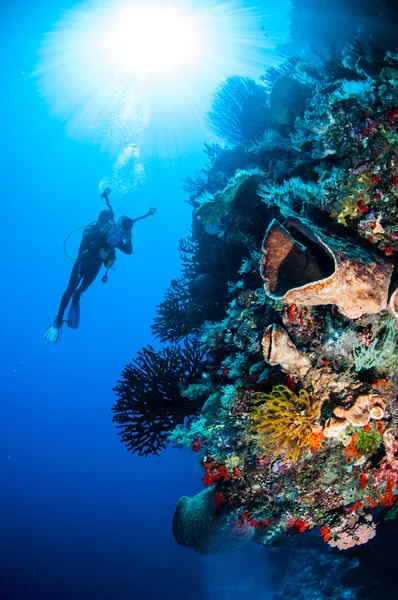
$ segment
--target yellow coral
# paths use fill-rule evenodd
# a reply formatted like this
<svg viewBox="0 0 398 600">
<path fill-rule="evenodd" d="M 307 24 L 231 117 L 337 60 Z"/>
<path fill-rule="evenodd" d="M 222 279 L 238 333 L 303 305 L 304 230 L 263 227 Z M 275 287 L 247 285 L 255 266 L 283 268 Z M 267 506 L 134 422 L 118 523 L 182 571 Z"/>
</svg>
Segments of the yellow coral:
<svg viewBox="0 0 398 600">
<path fill-rule="evenodd" d="M 270 394 L 261 393 L 256 395 L 255 407 L 251 416 L 255 424 L 252 429 L 258 446 L 264 449 L 266 455 L 282 455 L 283 462 L 296 462 L 307 450 L 314 432 L 320 431 L 320 426 L 316 423 L 320 416 L 321 402 L 305 390 L 301 390 L 297 395 L 284 385 L 274 386 Z"/>
<path fill-rule="evenodd" d="M 357 217 L 361 214 L 358 208 L 358 203 L 362 202 L 366 207 L 369 200 L 368 191 L 373 185 L 371 177 L 366 174 L 350 176 L 345 185 L 342 185 L 337 196 L 336 201 L 338 215 L 337 216 L 337 223 L 347 226 L 346 218 L 352 219 Z"/>
</svg>

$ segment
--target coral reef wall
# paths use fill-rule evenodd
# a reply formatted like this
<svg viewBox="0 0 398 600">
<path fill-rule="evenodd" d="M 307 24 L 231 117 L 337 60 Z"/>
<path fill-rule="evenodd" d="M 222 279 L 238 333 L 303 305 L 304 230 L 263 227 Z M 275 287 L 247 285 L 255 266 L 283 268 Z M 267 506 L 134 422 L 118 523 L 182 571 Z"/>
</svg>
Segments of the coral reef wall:
<svg viewBox="0 0 398 600">
<path fill-rule="evenodd" d="M 395 0 L 292 0 L 290 35 L 291 41 L 280 49 L 296 53 L 310 44 L 324 50 L 333 44 L 339 51 L 345 47 L 347 40 L 358 38 L 363 44 L 372 44 L 386 50 L 393 48 L 396 44 L 397 8 Z"/>
<path fill-rule="evenodd" d="M 177 542 L 202 554 L 228 552 L 252 542 L 261 545 L 281 559 L 278 547 L 285 543 L 286 574 L 281 578 L 279 598 L 396 598 L 397 592 L 391 573 L 397 557 L 394 541 L 397 532 L 398 490 L 398 52 L 389 34 L 396 31 L 395 1 L 356 2 L 348 15 L 345 1 L 335 0 L 316 2 L 293 0 L 290 50 L 307 48 L 278 67 L 267 70 L 258 82 L 235 76 L 220 84 L 207 120 L 224 144 L 205 145 L 205 167 L 183 182 L 193 214 L 191 234 L 180 242 L 182 277 L 172 281 L 153 323 L 153 333 L 166 347 L 158 353 L 145 348 L 137 360 L 127 367 L 116 389 L 119 399 L 113 411 L 123 440 L 132 452 L 158 454 L 168 444 L 195 452 L 202 469 L 203 490 L 192 498 L 182 497 L 173 516 L 173 533 Z M 337 28 L 344 12 L 344 28 Z"/>
<path fill-rule="evenodd" d="M 265 73 L 261 84 L 267 94 L 265 130 L 254 139 L 247 140 L 251 114 L 247 94 L 264 101 L 264 94 L 245 81 L 245 101 L 239 105 L 245 127 L 239 139 L 237 105 L 230 96 L 241 92 L 235 81 L 223 83 L 209 117 L 219 134 L 238 145 L 214 148 L 197 186 L 190 185 L 195 255 L 187 290 L 192 294 L 192 306 L 213 306 L 214 311 L 189 331 L 206 356 L 204 378 L 187 386 L 182 394 L 193 402 L 199 395 L 204 400 L 200 411 L 177 426 L 168 437 L 174 445 L 192 448 L 204 470 L 203 483 L 208 489 L 205 506 L 199 498 L 185 499 L 176 512 L 173 525 L 177 541 L 201 552 L 228 551 L 250 540 L 265 546 L 276 546 L 286 538 L 313 530 L 332 548 L 345 551 L 374 539 L 380 521 L 395 517 L 398 497 L 398 374 L 397 281 L 395 260 L 398 250 L 397 214 L 398 182 L 398 54 L 354 43 L 344 52 L 307 64 L 297 58 Z M 192 535 L 192 519 L 183 507 L 199 504 L 209 509 L 195 524 L 207 523 L 199 538 Z M 233 110 L 233 119 L 227 119 L 227 110 Z M 255 113 L 255 131 L 261 121 Z M 197 292 L 202 280 L 203 298 Z M 222 122 L 216 115 L 224 109 Z"/>
</svg>

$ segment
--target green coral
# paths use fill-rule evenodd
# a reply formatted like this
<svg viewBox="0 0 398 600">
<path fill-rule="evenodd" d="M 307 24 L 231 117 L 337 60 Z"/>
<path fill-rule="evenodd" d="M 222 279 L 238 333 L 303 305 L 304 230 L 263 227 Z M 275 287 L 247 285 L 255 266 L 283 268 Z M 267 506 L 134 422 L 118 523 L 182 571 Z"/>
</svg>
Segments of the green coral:
<svg viewBox="0 0 398 600">
<path fill-rule="evenodd" d="M 397 344 L 397 332 L 395 328 L 395 319 L 388 319 L 382 338 L 376 337 L 368 347 L 361 345 L 354 347 L 353 352 L 355 372 L 373 369 L 379 369 L 383 372 L 392 369 L 396 369 L 398 365 Z"/>
<path fill-rule="evenodd" d="M 385 520 L 390 520 L 395 519 L 398 515 L 398 501 L 393 507 L 391 510 L 389 510 L 385 517 Z"/>
<path fill-rule="evenodd" d="M 239 198 L 244 196 L 251 181 L 258 184 L 264 176 L 263 172 L 257 168 L 247 170 L 238 170 L 235 175 L 224 189 L 216 193 L 213 197 L 209 196 L 200 202 L 196 212 L 198 216 L 206 225 L 213 226 L 219 225 L 220 227 L 225 219 L 229 220 L 232 207 L 235 202 L 239 202 Z"/>
<path fill-rule="evenodd" d="M 361 431 L 358 436 L 357 440 L 356 445 L 358 452 L 362 455 L 369 456 L 373 455 L 376 451 L 381 442 L 381 436 L 376 432 L 372 432 L 366 433 L 365 431 Z"/>
<path fill-rule="evenodd" d="M 299 213 L 304 214 L 307 206 L 317 204 L 321 195 L 321 189 L 319 185 L 311 182 L 305 182 L 299 177 L 294 177 L 284 182 L 283 185 L 276 185 L 270 182 L 259 185 L 258 194 L 263 201 L 269 206 L 276 205 L 285 217 Z"/>
</svg>

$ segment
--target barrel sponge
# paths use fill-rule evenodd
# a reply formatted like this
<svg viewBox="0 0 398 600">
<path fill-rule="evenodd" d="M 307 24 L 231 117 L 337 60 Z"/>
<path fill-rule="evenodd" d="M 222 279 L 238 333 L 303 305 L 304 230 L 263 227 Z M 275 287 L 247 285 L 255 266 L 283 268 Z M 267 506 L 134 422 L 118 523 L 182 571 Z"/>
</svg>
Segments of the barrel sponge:
<svg viewBox="0 0 398 600">
<path fill-rule="evenodd" d="M 231 520 L 229 516 L 221 513 L 215 502 L 215 486 L 212 485 L 191 498 L 186 496 L 182 497 L 177 504 L 173 518 L 172 527 L 174 537 L 179 545 L 189 547 L 201 554 L 216 554 L 228 552 L 237 549 L 251 540 L 255 531 L 249 524 Z"/>
</svg>

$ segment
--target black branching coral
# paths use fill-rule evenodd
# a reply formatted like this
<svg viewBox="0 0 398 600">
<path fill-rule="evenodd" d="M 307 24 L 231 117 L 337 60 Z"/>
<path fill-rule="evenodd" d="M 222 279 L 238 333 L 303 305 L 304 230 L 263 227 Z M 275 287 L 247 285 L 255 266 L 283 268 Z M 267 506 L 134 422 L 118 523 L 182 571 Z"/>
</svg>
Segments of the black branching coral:
<svg viewBox="0 0 398 600">
<path fill-rule="evenodd" d="M 176 343 L 196 331 L 200 325 L 202 325 L 206 318 L 200 306 L 195 304 L 189 290 L 189 286 L 196 276 L 196 263 L 195 256 L 197 252 L 197 243 L 191 236 L 180 240 L 179 244 L 180 256 L 182 264 L 182 276 L 172 281 L 166 292 L 164 301 L 156 308 L 157 314 L 151 327 L 154 335 L 162 342 L 167 342 Z"/>
<path fill-rule="evenodd" d="M 198 330 L 205 322 L 220 318 L 224 313 L 224 306 L 227 288 L 226 282 L 221 281 L 209 272 L 212 265 L 204 262 L 200 264 L 197 239 L 193 235 L 181 240 L 179 246 L 182 268 L 182 276 L 172 281 L 166 292 L 164 300 L 156 309 L 156 314 L 151 328 L 154 336 L 162 342 L 176 343 L 188 336 L 197 334 Z"/>
<path fill-rule="evenodd" d="M 232 76 L 220 85 L 214 96 L 212 106 L 207 116 L 208 125 L 216 135 L 232 144 L 240 144 L 254 140 L 262 135 L 270 126 L 268 99 L 268 93 L 265 87 L 246 77 Z"/>
<path fill-rule="evenodd" d="M 199 327 L 203 324 L 206 318 L 203 310 L 193 302 L 189 289 L 189 280 L 184 277 L 172 281 L 166 292 L 164 301 L 156 309 L 157 314 L 151 327 L 153 334 L 162 342 L 169 342 L 174 343 L 197 331 Z"/>
<path fill-rule="evenodd" d="M 112 410 L 114 414 L 113 420 L 128 450 L 141 456 L 151 454 L 158 455 L 168 445 L 168 433 L 188 416 L 196 414 L 200 411 L 202 403 L 196 403 L 185 398 L 182 393 L 185 387 L 196 380 L 199 376 L 205 354 L 193 340 L 186 340 L 182 346 L 169 346 L 157 352 L 149 345 L 140 350 L 136 358 L 126 366 L 114 390 L 118 399 Z"/>
</svg>

